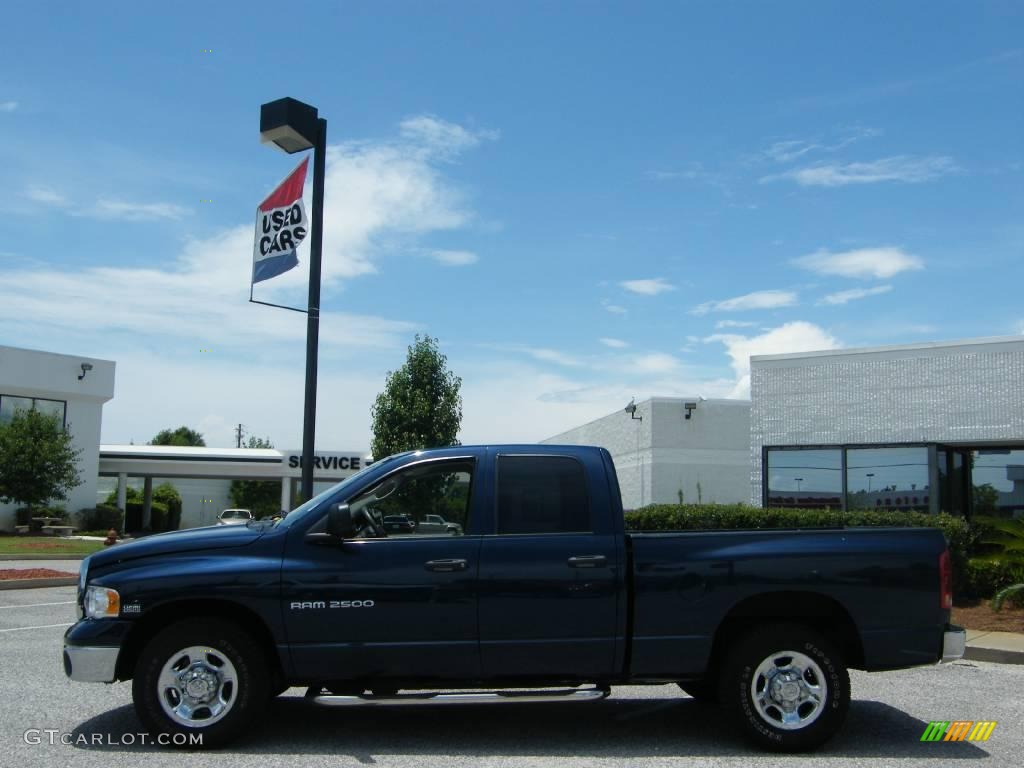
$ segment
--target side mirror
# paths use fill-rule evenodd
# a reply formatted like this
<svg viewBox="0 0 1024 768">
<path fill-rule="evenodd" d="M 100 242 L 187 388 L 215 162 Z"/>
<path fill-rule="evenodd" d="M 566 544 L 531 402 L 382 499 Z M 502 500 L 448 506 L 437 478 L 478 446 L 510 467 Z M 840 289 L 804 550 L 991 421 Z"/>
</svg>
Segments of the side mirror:
<svg viewBox="0 0 1024 768">
<path fill-rule="evenodd" d="M 329 508 L 327 519 L 327 532 L 331 535 L 343 539 L 351 538 L 355 535 L 356 531 L 351 510 L 348 504 L 344 503 L 336 503 Z"/>
</svg>

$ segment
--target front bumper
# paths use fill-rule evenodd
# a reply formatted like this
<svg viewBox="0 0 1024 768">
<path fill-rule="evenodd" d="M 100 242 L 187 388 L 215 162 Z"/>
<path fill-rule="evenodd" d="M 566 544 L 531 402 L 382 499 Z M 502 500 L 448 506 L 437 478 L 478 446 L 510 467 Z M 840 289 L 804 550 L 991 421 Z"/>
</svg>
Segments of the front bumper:
<svg viewBox="0 0 1024 768">
<path fill-rule="evenodd" d="M 966 647 L 966 630 L 960 627 L 953 625 L 948 625 L 943 637 L 943 645 L 941 661 L 943 663 L 955 661 L 963 657 Z"/>
<path fill-rule="evenodd" d="M 113 682 L 116 678 L 116 669 L 121 648 L 125 646 L 132 622 L 119 619 L 83 619 L 67 629 L 64 636 L 63 662 L 66 675 L 73 680 L 84 682 Z"/>
<path fill-rule="evenodd" d="M 99 647 L 71 646 L 65 645 L 63 652 L 63 661 L 65 673 L 70 679 L 80 682 L 94 682 L 111 683 L 115 681 L 117 662 L 120 651 L 120 647 Z"/>
</svg>

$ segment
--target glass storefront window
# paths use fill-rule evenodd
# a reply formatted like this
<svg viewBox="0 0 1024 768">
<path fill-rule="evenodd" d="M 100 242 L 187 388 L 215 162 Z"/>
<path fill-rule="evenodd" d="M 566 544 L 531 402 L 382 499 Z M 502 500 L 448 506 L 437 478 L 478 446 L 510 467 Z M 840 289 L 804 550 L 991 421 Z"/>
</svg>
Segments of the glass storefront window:
<svg viewBox="0 0 1024 768">
<path fill-rule="evenodd" d="M 1003 517 L 1024 517 L 1024 449 L 979 449 L 971 452 L 972 494 L 973 514 Z"/>
<path fill-rule="evenodd" d="M 842 503 L 842 455 L 840 449 L 815 449 L 799 450 L 769 449 L 767 453 L 768 506 L 779 507 L 839 508 Z"/>
<path fill-rule="evenodd" d="M 63 401 L 7 395 L 0 395 L 0 423 L 10 423 L 16 411 L 35 409 L 45 414 L 56 416 L 60 425 L 65 427 L 65 413 L 66 403 Z"/>
<path fill-rule="evenodd" d="M 922 447 L 911 447 L 851 449 L 847 450 L 847 508 L 928 512 L 930 498 L 928 448 Z"/>
</svg>

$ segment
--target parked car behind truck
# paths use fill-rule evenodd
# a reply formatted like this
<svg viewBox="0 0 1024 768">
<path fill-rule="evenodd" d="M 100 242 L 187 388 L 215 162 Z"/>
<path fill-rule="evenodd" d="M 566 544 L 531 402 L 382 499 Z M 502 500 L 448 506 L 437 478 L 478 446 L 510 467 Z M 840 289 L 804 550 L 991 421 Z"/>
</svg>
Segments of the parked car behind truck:
<svg viewBox="0 0 1024 768">
<path fill-rule="evenodd" d="M 818 747 L 840 728 L 851 697 L 848 668 L 884 671 L 960 658 L 966 635 L 948 622 L 952 600 L 949 555 L 940 531 L 929 529 L 830 529 L 627 533 L 612 459 L 604 448 L 544 446 L 457 447 L 402 454 L 381 460 L 301 506 L 280 521 L 167 533 L 97 553 L 82 563 L 78 600 L 83 617 L 65 634 L 64 669 L 73 680 L 100 682 L 131 680 L 137 713 L 150 732 L 202 734 L 204 747 L 221 745 L 247 731 L 269 698 L 292 686 L 307 686 L 313 703 L 331 706 L 392 703 L 487 701 L 592 701 L 605 697 L 614 685 L 676 683 L 702 700 L 720 703 L 741 732 L 764 748 L 793 751 Z M 422 520 L 441 506 L 464 535 L 422 529 L 389 538 L 382 512 Z M 449 488 L 464 488 L 465 508 L 453 508 Z"/>
</svg>

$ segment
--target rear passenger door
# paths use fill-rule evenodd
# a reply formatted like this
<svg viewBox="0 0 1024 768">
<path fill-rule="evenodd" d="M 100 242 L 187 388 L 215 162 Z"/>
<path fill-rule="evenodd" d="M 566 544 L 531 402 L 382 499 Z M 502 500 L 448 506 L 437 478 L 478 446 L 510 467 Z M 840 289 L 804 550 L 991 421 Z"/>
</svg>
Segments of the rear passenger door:
<svg viewBox="0 0 1024 768">
<path fill-rule="evenodd" d="M 584 463 L 576 456 L 510 454 L 498 454 L 494 468 L 495 521 L 492 535 L 483 537 L 479 576 L 479 618 L 482 671 L 486 678 L 605 678 L 613 673 L 616 631 L 617 587 L 619 582 L 618 541 L 605 514 L 595 514 L 595 508 L 606 508 L 591 501 L 599 487 L 589 487 Z"/>
</svg>

